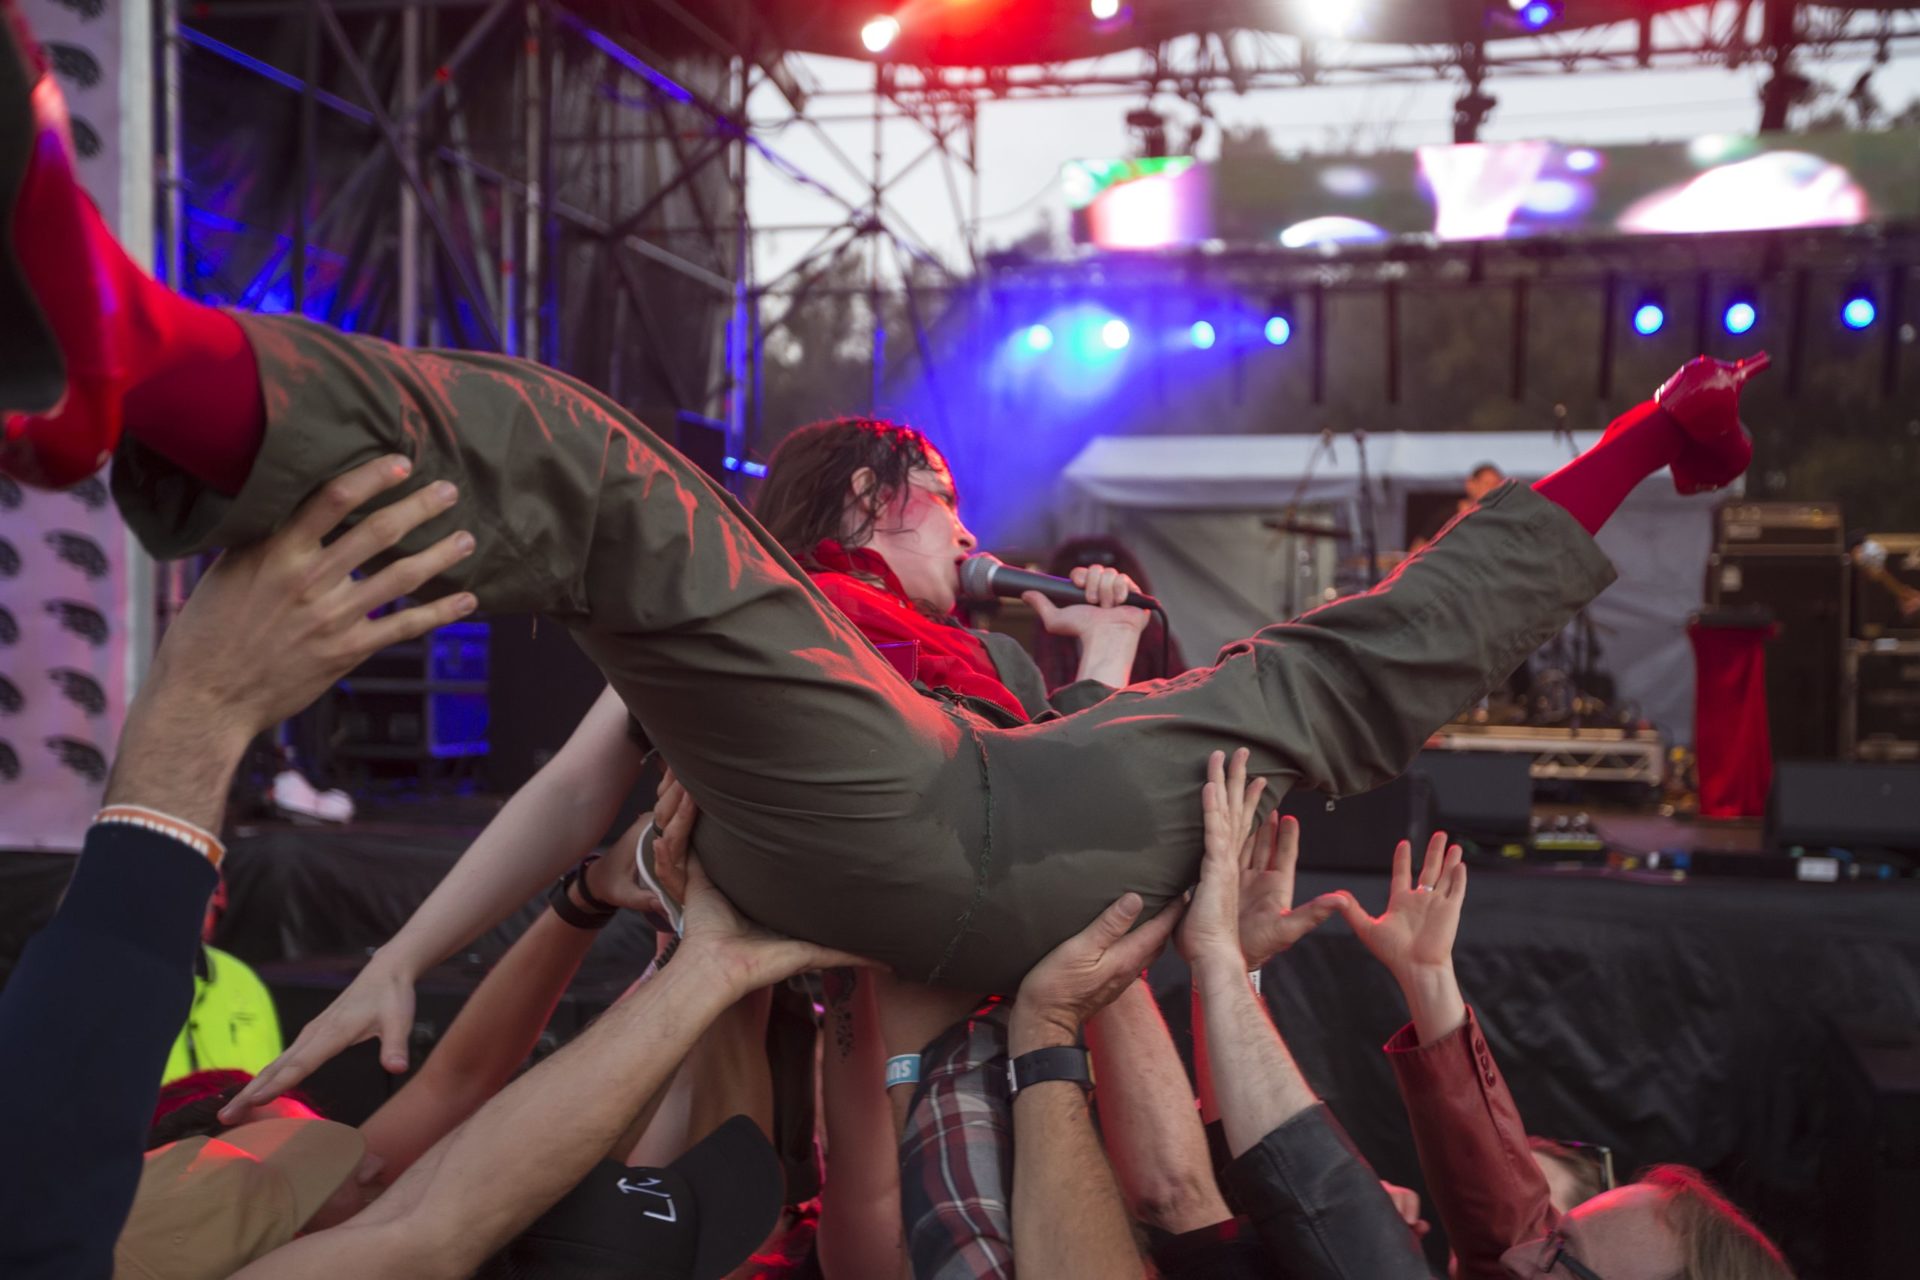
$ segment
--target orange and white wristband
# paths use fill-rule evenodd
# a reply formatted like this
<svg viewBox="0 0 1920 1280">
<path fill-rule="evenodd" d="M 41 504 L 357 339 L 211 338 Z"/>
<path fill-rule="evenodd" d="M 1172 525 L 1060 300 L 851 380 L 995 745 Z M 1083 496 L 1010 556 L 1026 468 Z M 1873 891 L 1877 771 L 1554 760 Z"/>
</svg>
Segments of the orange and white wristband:
<svg viewBox="0 0 1920 1280">
<path fill-rule="evenodd" d="M 223 843 L 214 835 L 196 825 L 155 810 L 137 805 L 117 804 L 101 809 L 93 818 L 94 825 L 109 824 L 133 826 L 175 839 L 203 857 L 217 870 L 226 853 Z"/>
</svg>

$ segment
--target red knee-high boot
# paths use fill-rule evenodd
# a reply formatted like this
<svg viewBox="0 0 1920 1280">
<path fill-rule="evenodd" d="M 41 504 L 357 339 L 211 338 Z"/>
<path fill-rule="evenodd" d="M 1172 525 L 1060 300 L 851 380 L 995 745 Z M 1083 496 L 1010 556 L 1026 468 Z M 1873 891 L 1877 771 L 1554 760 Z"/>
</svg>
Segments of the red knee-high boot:
<svg viewBox="0 0 1920 1280">
<path fill-rule="evenodd" d="M 1738 395 L 1747 379 L 1769 366 L 1769 357 L 1763 352 L 1733 364 L 1702 356 L 1688 362 L 1648 400 L 1615 419 L 1596 446 L 1534 485 L 1535 491 L 1569 511 L 1590 534 L 1597 531 L 1640 482 L 1663 467 L 1671 467 L 1677 491 L 1687 495 L 1724 487 L 1744 471 L 1751 459 L 1751 443 L 1738 419 Z"/>
<path fill-rule="evenodd" d="M 0 347 L 0 412 L 6 411 L 0 445 L 0 470 L 40 487 L 68 487 L 99 469 L 110 457 L 123 428 L 215 489 L 237 493 L 257 450 L 265 424 L 257 368 L 243 332 L 230 315 L 173 294 L 152 280 L 125 255 L 76 181 L 64 100 L 11 0 L 0 0 L 0 237 L 0 327 L 9 337 Z"/>
</svg>

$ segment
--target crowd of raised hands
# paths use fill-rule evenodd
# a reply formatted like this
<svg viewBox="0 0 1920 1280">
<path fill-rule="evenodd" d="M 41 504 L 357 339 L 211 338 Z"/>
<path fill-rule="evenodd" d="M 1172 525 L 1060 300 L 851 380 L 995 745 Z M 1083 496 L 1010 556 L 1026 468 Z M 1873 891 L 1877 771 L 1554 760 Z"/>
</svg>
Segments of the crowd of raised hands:
<svg viewBox="0 0 1920 1280">
<path fill-rule="evenodd" d="M 1556 1196 L 1455 975 L 1453 955 L 1469 881 L 1460 850 L 1436 834 L 1419 861 L 1405 842 L 1393 851 L 1387 906 L 1374 917 L 1344 890 L 1294 904 L 1299 826 L 1264 807 L 1242 750 L 1194 761 L 1204 836 L 1193 891 L 1153 917 L 1128 893 L 1052 952 L 1010 994 L 936 991 L 745 920 L 700 869 L 695 804 L 669 775 L 652 813 L 601 856 L 579 864 L 645 763 L 617 703 L 605 698 L 544 776 L 515 798 L 426 906 L 271 1066 L 200 1101 L 193 1126 L 156 1099 L 163 1061 L 186 1012 L 201 916 L 218 875 L 221 810 L 234 767 L 252 736 L 302 707 L 369 654 L 471 611 L 470 596 L 381 612 L 472 547 L 463 533 L 363 578 L 357 568 L 454 503 L 453 493 L 425 488 L 338 532 L 342 518 L 403 479 L 405 463 L 384 457 L 334 480 L 270 539 L 215 563 L 170 631 L 127 721 L 106 802 L 62 907 L 0 992 L 0 1103 L 11 1156 L 0 1173 L 0 1276 L 286 1277 L 823 1275 L 832 1280 L 981 1277 L 1255 1276 L 1381 1280 L 1442 1274 L 1558 1280 L 1727 1280 L 1790 1274 L 1768 1240 L 1693 1170 L 1661 1166 L 1634 1182 Z M 1386 1045 L 1417 1143 L 1427 1196 L 1380 1182 L 1298 1066 L 1257 985 L 1303 937 L 1337 916 L 1400 986 L 1412 1021 Z M 528 1070 L 528 1054 L 603 923 L 616 911 L 642 912 L 660 931 L 655 963 L 590 1028 Z M 417 977 L 569 869 L 544 912 L 496 966 L 424 1063 L 409 1060 Z M 372 1039 L 405 1085 L 359 1126 L 326 1121 L 289 1091 L 349 1045 Z M 1142 973 L 1171 946 L 1191 973 L 1192 1074 Z M 795 1006 L 818 1023 L 819 1054 L 769 1054 L 769 1025 Z M 1444 1229 L 1451 1263 L 1428 1255 L 1431 1226 Z M 818 1187 L 791 1183 L 796 1146 Z"/>
</svg>

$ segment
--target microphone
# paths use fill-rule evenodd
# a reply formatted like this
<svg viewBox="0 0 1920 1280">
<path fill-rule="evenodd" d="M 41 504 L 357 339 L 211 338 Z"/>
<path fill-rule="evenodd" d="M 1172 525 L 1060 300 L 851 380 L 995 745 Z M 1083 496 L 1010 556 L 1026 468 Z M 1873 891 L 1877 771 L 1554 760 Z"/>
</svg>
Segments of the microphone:
<svg viewBox="0 0 1920 1280">
<path fill-rule="evenodd" d="M 1064 606 L 1087 603 L 1085 590 L 1067 579 L 1009 566 L 990 554 L 978 553 L 961 561 L 959 572 L 960 584 L 964 595 L 978 599 L 994 597 L 1018 597 L 1028 590 L 1038 592 L 1052 602 Z M 1162 608 L 1156 599 L 1137 591 L 1131 591 L 1122 604 L 1151 610 Z"/>
</svg>

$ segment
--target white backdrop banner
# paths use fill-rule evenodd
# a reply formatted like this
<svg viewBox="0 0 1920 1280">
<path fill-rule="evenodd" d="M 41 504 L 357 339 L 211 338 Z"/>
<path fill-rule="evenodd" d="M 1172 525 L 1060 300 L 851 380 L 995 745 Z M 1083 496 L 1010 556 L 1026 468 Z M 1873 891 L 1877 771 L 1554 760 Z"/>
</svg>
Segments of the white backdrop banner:
<svg viewBox="0 0 1920 1280">
<path fill-rule="evenodd" d="M 78 850 L 88 818 L 99 805 L 114 744 L 151 632 L 151 575 L 124 528 L 101 476 L 62 493 L 36 492 L 0 476 L 0 849 Z M 105 217 L 142 261 L 150 257 L 151 242 L 150 43 L 147 5 L 127 0 L 22 0 L 23 15 L 41 41 L 69 104 L 80 175 Z"/>
</svg>

